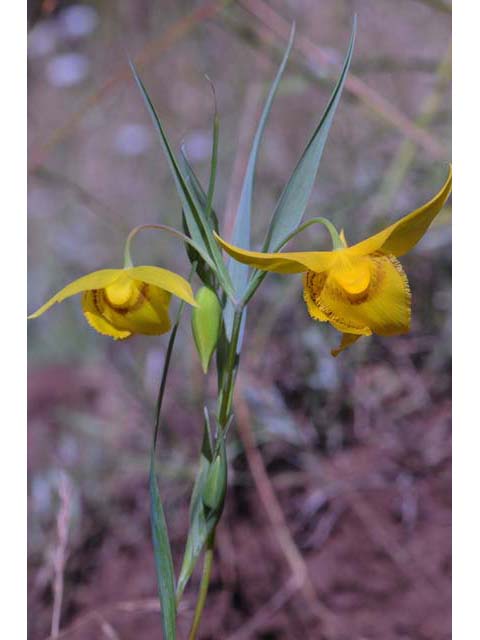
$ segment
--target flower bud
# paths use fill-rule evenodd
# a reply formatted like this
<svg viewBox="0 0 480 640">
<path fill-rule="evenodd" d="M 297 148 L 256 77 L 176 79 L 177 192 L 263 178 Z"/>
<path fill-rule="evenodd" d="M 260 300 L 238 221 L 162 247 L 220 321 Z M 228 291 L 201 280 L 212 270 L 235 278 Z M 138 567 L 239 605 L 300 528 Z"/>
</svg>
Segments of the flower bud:
<svg viewBox="0 0 480 640">
<path fill-rule="evenodd" d="M 225 452 L 223 451 L 217 455 L 209 467 L 203 490 L 202 498 L 205 505 L 214 512 L 222 512 L 226 491 L 227 479 L 227 466 Z"/>
<path fill-rule="evenodd" d="M 210 360 L 217 344 L 220 330 L 221 316 L 221 306 L 214 291 L 207 287 L 202 287 L 197 291 L 196 300 L 198 306 L 193 309 L 192 316 L 192 331 L 196 346 L 204 373 L 207 372 Z"/>
</svg>

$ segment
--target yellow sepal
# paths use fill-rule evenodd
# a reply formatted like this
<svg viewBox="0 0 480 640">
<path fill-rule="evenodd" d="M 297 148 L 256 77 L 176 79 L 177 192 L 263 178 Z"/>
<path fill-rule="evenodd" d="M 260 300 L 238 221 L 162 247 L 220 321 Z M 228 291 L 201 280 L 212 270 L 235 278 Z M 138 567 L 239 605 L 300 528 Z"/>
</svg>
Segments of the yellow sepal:
<svg viewBox="0 0 480 640">
<path fill-rule="evenodd" d="M 334 251 L 328 251 L 306 252 L 265 253 L 246 250 L 228 243 L 214 232 L 217 240 L 228 254 L 240 262 L 261 270 L 266 271 L 288 274 L 293 273 L 301 273 L 309 270 L 318 272 L 327 270 L 334 263 Z"/>
<path fill-rule="evenodd" d="M 181 276 L 171 271 L 155 266 L 136 266 L 124 271 L 132 278 L 160 288 L 173 294 L 193 306 L 197 306 L 191 286 L 189 282 Z"/>
<path fill-rule="evenodd" d="M 70 283 L 53 296 L 35 312 L 28 316 L 28 319 L 32 319 L 41 315 L 50 308 L 53 304 L 58 303 L 70 297 L 88 290 L 104 288 L 116 280 L 123 271 L 122 269 L 105 269 L 90 273 Z"/>
<path fill-rule="evenodd" d="M 362 336 L 357 334 L 343 333 L 342 338 L 340 344 L 337 348 L 331 350 L 331 355 L 336 358 L 342 351 L 356 342 Z"/>
<path fill-rule="evenodd" d="M 398 257 L 410 251 L 421 239 L 434 219 L 438 214 L 451 193 L 452 179 L 452 171 L 450 165 L 448 176 L 440 191 L 430 201 L 380 232 L 347 249 L 350 255 L 367 255 L 379 251 L 386 254 L 390 254 Z"/>
</svg>

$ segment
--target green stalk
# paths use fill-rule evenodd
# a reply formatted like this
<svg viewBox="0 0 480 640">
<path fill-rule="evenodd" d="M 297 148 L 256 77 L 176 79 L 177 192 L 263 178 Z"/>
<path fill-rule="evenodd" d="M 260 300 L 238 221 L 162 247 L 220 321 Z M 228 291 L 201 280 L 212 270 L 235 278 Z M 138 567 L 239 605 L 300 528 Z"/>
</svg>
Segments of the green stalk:
<svg viewBox="0 0 480 640">
<path fill-rule="evenodd" d="M 166 225 L 158 224 L 142 224 L 132 229 L 129 234 L 126 240 L 124 250 L 124 268 L 131 268 L 133 264 L 131 256 L 131 242 L 138 232 L 147 229 L 151 229 L 164 231 L 178 238 L 196 250 L 209 266 L 210 268 L 215 269 L 214 265 L 210 258 L 203 251 L 192 239 L 179 231 Z"/>
<path fill-rule="evenodd" d="M 237 304 L 233 321 L 232 335 L 226 357 L 226 363 L 221 385 L 217 418 L 219 426 L 222 430 L 226 429 L 231 417 L 233 393 L 235 384 L 237 365 L 237 349 L 243 313 L 246 304 L 253 295 L 263 278 L 259 276 L 256 280 L 253 278 L 241 304 Z M 207 541 L 205 550 L 202 577 L 191 629 L 188 640 L 195 640 L 199 627 L 207 596 L 211 574 L 213 559 L 215 531 L 214 528 Z M 276 250 L 280 250 L 286 243 L 299 233 L 313 224 L 322 224 L 326 227 L 330 234 L 334 250 L 342 248 L 343 244 L 333 224 L 325 218 L 318 217 L 310 220 L 297 228 L 285 238 Z"/>
<path fill-rule="evenodd" d="M 232 336 L 227 354 L 226 375 L 225 383 L 222 380 L 221 399 L 218 414 L 218 422 L 221 429 L 226 429 L 230 419 L 235 379 L 237 348 L 243 312 L 243 308 L 238 308 L 235 313 L 233 325 Z M 199 627 L 206 601 L 211 575 L 213 560 L 215 536 L 216 529 L 214 527 L 207 541 L 204 558 L 202 577 L 191 629 L 187 640 L 195 640 Z"/>
<path fill-rule="evenodd" d="M 208 539 L 205 554 L 201 581 L 199 593 L 195 609 L 194 616 L 188 640 L 195 640 L 200 624 L 201 618 L 205 604 L 208 591 L 213 562 L 215 535 L 215 529 L 214 529 Z"/>
<path fill-rule="evenodd" d="M 233 325 L 232 335 L 227 356 L 226 373 L 226 380 L 224 384 L 222 383 L 222 393 L 220 406 L 218 414 L 218 420 L 221 427 L 225 428 L 230 417 L 235 377 L 235 361 L 237 353 L 237 347 L 243 312 L 243 308 L 235 310 Z"/>
</svg>

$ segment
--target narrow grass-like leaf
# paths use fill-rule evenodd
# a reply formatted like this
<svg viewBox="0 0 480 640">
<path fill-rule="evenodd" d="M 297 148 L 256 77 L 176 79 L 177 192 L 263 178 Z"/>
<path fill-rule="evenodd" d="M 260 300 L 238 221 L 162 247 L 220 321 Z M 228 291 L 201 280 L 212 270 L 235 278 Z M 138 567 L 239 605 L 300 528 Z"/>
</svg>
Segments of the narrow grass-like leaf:
<svg viewBox="0 0 480 640">
<path fill-rule="evenodd" d="M 334 115 L 339 102 L 352 57 L 356 31 L 356 16 L 353 23 L 349 46 L 340 76 L 321 119 L 281 195 L 274 212 L 267 236 L 262 251 L 273 251 L 300 223 L 305 212 Z"/>
<path fill-rule="evenodd" d="M 202 496 L 210 465 L 211 464 L 202 453 L 200 460 L 199 470 L 192 493 L 190 507 L 190 525 L 181 568 L 178 579 L 176 597 L 178 603 L 191 576 L 210 532 L 212 531 L 216 523 L 215 514 L 210 514 L 210 517 L 207 516 L 203 502 Z"/>
<path fill-rule="evenodd" d="M 231 242 L 235 245 L 246 249 L 250 249 L 251 214 L 255 172 L 258 154 L 265 127 L 272 105 L 275 94 L 287 63 L 288 58 L 292 48 L 295 32 L 295 25 L 292 24 L 287 47 L 281 63 L 274 80 L 270 88 L 258 125 L 253 141 L 248 161 L 235 220 L 235 223 Z M 247 284 L 249 267 L 230 258 L 229 263 L 229 270 L 236 294 L 240 298 Z M 229 333 L 227 325 L 227 336 Z"/>
<path fill-rule="evenodd" d="M 270 89 L 259 121 L 250 152 L 238 207 L 236 214 L 234 229 L 232 237 L 232 243 L 246 249 L 250 249 L 251 221 L 251 214 L 256 164 L 259 150 L 265 127 L 277 89 L 286 66 L 293 44 L 295 32 L 295 24 L 292 24 L 288 44 L 279 68 Z M 230 258 L 228 268 L 235 292 L 235 298 L 240 299 L 243 294 L 248 282 L 249 272 L 249 267 Z M 224 319 L 226 334 L 229 340 L 232 334 L 235 309 L 231 301 L 227 300 L 224 311 Z M 244 314 L 236 352 L 240 352 L 242 345 L 246 315 Z"/>
<path fill-rule="evenodd" d="M 222 431 L 218 433 L 214 451 L 207 444 L 210 440 L 210 430 L 208 414 L 206 414 L 204 426 L 204 434 L 199 467 L 190 502 L 190 524 L 188 536 L 177 586 L 177 603 L 179 602 L 209 536 L 216 526 L 222 514 L 227 484 L 227 464 L 225 444 L 225 437 Z"/>
<path fill-rule="evenodd" d="M 219 227 L 217 216 L 211 204 L 207 207 L 208 198 L 202 186 L 189 162 L 183 146 L 180 153 L 180 164 L 186 180 L 197 201 L 204 212 L 211 226 L 218 232 Z M 199 277 L 206 285 L 215 290 L 217 289 L 218 284 L 215 271 L 211 269 L 203 258 L 191 247 L 186 245 L 187 254 L 191 263 L 195 262 L 197 266 L 196 270 Z M 185 233 L 189 232 L 184 212 L 182 212 L 182 222 Z M 215 143 L 211 146 L 215 148 Z"/>
<path fill-rule="evenodd" d="M 217 107 L 216 96 L 214 85 L 210 78 L 207 75 L 206 78 L 210 84 L 213 96 L 214 108 L 214 113 L 212 131 L 212 141 L 211 162 L 209 182 L 205 214 L 205 216 L 209 221 L 213 207 L 213 200 L 216 178 L 218 155 L 219 125 L 219 120 Z"/>
<path fill-rule="evenodd" d="M 212 229 L 187 182 L 182 172 L 168 140 L 160 120 L 147 91 L 132 61 L 129 62 L 135 79 L 154 124 L 160 136 L 161 143 L 171 171 L 182 206 L 188 230 L 193 240 L 205 250 L 215 263 L 219 277 L 225 289 L 232 295 L 233 291 L 228 273 L 222 258 L 220 250 L 213 236 Z"/>
<path fill-rule="evenodd" d="M 184 147 L 182 147 L 180 153 L 180 162 L 186 181 L 194 194 L 196 199 L 204 211 L 207 212 L 207 195 L 189 161 Z M 216 232 L 218 232 L 219 227 L 217 215 L 212 205 L 210 209 L 210 214 L 209 219 Z"/>
<path fill-rule="evenodd" d="M 162 609 L 162 621 L 164 640 L 176 640 L 176 610 L 175 585 L 173 563 L 166 522 L 158 487 L 155 471 L 154 454 L 152 449 L 150 469 L 150 479 L 151 517 L 152 535 L 159 593 Z"/>
</svg>

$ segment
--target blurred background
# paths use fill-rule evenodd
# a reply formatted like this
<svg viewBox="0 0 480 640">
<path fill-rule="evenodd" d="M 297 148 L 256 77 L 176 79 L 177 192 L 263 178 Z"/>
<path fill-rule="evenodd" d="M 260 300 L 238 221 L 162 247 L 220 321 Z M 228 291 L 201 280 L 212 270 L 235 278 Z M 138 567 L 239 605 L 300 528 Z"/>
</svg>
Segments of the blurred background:
<svg viewBox="0 0 480 640">
<path fill-rule="evenodd" d="M 345 53 L 354 13 L 358 14 L 357 44 L 349 78 L 329 138 L 306 216 L 330 216 L 351 243 L 427 201 L 444 181 L 450 156 L 450 8 L 446 0 L 239 0 L 158 0 L 75 2 L 29 0 L 29 311 L 72 279 L 97 268 L 121 266 L 124 237 L 134 225 L 155 222 L 181 227 L 179 205 L 161 148 L 125 60 L 133 56 L 176 149 L 183 142 L 203 181 L 208 177 L 212 99 L 205 72 L 215 84 L 221 122 L 216 204 L 225 236 L 231 230 L 249 147 L 265 94 L 285 47 L 290 21 L 298 24 L 295 47 L 271 113 L 259 161 L 254 204 L 253 239 L 260 244 L 282 188 L 323 111 Z M 335 360 L 328 353 L 340 338 L 334 329 L 311 321 L 302 300 L 301 278 L 269 275 L 251 304 L 236 401 L 237 421 L 229 436 L 230 477 L 226 508 L 218 533 L 215 567 L 200 637 L 214 639 L 442 640 L 450 637 L 450 590 L 451 242 L 449 202 L 419 246 L 402 260 L 413 292 L 413 331 L 404 337 L 363 339 Z M 71 299 L 29 325 L 29 638 L 145 640 L 161 636 L 150 535 L 147 475 L 153 408 L 168 337 L 163 336 L 116 343 L 93 332 L 84 321 L 78 299 Z M 202 404 L 215 396 L 215 373 L 204 381 L 185 314 L 171 369 L 160 446 L 160 476 L 176 565 L 181 559 L 188 520 L 188 501 L 200 446 Z M 151 231 L 135 239 L 134 260 L 166 266 L 186 275 L 189 267 L 181 244 Z M 179 617 L 179 638 L 186 637 L 197 591 L 189 587 Z M 291 247 L 328 248 L 324 231 L 314 226 Z"/>
</svg>

